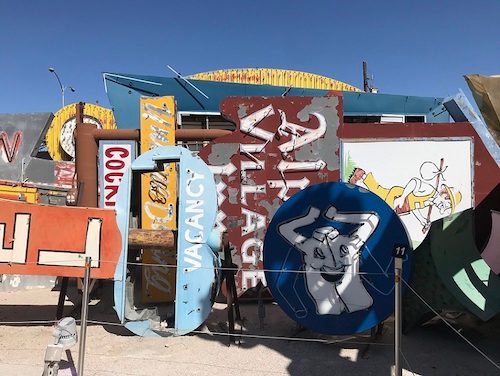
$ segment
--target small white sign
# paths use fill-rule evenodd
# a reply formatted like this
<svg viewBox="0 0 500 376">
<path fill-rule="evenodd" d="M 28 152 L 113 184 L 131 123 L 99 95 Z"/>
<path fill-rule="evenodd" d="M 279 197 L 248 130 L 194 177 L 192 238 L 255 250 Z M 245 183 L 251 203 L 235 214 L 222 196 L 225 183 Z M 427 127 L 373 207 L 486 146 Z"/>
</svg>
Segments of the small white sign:
<svg viewBox="0 0 500 376">
<path fill-rule="evenodd" d="M 99 176 L 100 186 L 100 207 L 107 208 L 115 208 L 116 202 L 116 195 L 124 173 L 130 166 L 135 156 L 135 142 L 131 141 L 100 141 L 99 146 L 99 162 L 100 172 Z"/>
</svg>

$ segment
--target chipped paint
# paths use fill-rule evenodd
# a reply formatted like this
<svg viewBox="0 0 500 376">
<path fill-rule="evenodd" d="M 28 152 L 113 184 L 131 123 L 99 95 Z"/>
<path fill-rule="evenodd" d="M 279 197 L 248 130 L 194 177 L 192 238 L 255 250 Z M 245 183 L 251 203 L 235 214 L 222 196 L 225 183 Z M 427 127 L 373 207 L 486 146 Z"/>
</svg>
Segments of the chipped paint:
<svg viewBox="0 0 500 376">
<path fill-rule="evenodd" d="M 234 144 L 228 143 L 219 144 L 215 143 L 212 148 L 212 151 L 208 157 L 208 163 L 211 165 L 223 165 L 227 164 L 231 162 L 231 157 L 238 153 L 239 147 L 239 143 L 232 143 Z"/>
<path fill-rule="evenodd" d="M 228 232 L 229 240 L 235 248 L 236 254 L 240 256 L 243 270 L 236 277 L 239 295 L 261 282 L 265 283 L 264 273 L 256 270 L 263 267 L 262 241 L 265 235 L 268 224 L 280 205 L 295 193 L 311 184 L 339 180 L 339 160 L 337 132 L 342 122 L 342 98 L 339 94 L 328 97 L 228 97 L 220 104 L 223 116 L 236 124 L 236 130 L 230 135 L 218 139 L 201 150 L 198 156 L 207 161 L 216 178 L 219 208 L 217 227 Z"/>
<path fill-rule="evenodd" d="M 337 107 L 339 104 L 339 97 L 319 97 L 313 98 L 311 105 L 303 108 L 296 116 L 302 121 L 307 121 L 312 113 L 317 112 L 321 113 L 325 118 L 328 125 L 324 138 L 317 140 L 315 144 L 310 144 L 298 150 L 296 154 L 296 159 L 300 161 L 305 161 L 317 158 L 326 162 L 326 166 L 330 171 L 339 170 L 340 163 L 338 155 L 332 152 L 339 149 L 340 143 L 337 133 L 340 122 L 339 117 L 339 113 Z"/>
</svg>

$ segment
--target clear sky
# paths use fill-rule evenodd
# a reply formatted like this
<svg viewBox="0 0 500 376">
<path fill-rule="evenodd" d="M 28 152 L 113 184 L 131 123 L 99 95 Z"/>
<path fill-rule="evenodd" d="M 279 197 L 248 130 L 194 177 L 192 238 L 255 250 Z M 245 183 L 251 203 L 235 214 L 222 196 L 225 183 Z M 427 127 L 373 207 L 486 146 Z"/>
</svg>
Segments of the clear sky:
<svg viewBox="0 0 500 376">
<path fill-rule="evenodd" d="M 66 103 L 84 101 L 109 106 L 102 79 L 102 71 L 165 76 L 173 75 L 165 66 L 170 65 L 185 75 L 218 69 L 255 67 L 292 69 L 320 74 L 362 87 L 362 61 L 366 60 L 375 85 L 383 93 L 429 96 L 444 96 L 456 93 L 460 87 L 473 100 L 462 76 L 469 73 L 500 74 L 500 0 L 381 0 L 377 1 L 343 0 L 280 0 L 144 1 L 0 0 L 0 113 L 58 111 L 61 100 L 60 90 L 54 75 L 48 72 L 48 67 L 54 67 L 65 85 L 75 87 L 76 93 L 66 92 Z"/>
</svg>

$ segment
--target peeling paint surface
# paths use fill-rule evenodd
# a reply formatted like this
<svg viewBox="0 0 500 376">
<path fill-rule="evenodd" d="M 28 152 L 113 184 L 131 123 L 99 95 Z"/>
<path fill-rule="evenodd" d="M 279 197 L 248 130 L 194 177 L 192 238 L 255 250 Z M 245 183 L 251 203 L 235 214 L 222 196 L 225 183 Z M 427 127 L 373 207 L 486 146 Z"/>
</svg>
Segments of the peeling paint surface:
<svg viewBox="0 0 500 376">
<path fill-rule="evenodd" d="M 228 97 L 221 104 L 221 112 L 224 117 L 236 124 L 236 130 L 230 135 L 219 138 L 201 150 L 199 156 L 208 163 L 215 176 L 217 187 L 219 210 L 217 218 L 217 228 L 228 233 L 229 240 L 235 248 L 235 258 L 241 261 L 241 270 L 236 277 L 239 296 L 258 285 L 259 281 L 266 285 L 263 269 L 263 240 L 269 223 L 280 206 L 295 193 L 311 184 L 339 180 L 339 140 L 336 133 L 342 124 L 342 97 L 339 93 L 324 97 Z"/>
</svg>

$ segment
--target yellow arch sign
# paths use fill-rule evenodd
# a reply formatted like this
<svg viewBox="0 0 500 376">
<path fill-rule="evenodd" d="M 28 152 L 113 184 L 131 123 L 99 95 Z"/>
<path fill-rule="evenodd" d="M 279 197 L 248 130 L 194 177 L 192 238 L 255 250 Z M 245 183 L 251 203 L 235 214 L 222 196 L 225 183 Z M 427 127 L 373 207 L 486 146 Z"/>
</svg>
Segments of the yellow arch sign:
<svg viewBox="0 0 500 376">
<path fill-rule="evenodd" d="M 347 91 L 361 91 L 360 89 L 346 83 L 327 77 L 315 74 L 291 70 L 259 68 L 249 68 L 247 69 L 235 69 L 219 70 L 195 74 L 188 76 L 191 79 L 226 82 L 266 85 L 289 87 Z"/>
<path fill-rule="evenodd" d="M 73 132 L 76 126 L 76 102 L 64 107 L 57 111 L 50 125 L 45 138 L 49 154 L 53 160 L 72 160 L 74 157 L 74 143 Z M 100 129 L 117 129 L 112 110 L 97 105 L 85 103 L 83 112 L 84 118 L 84 122 L 94 124 Z"/>
</svg>

